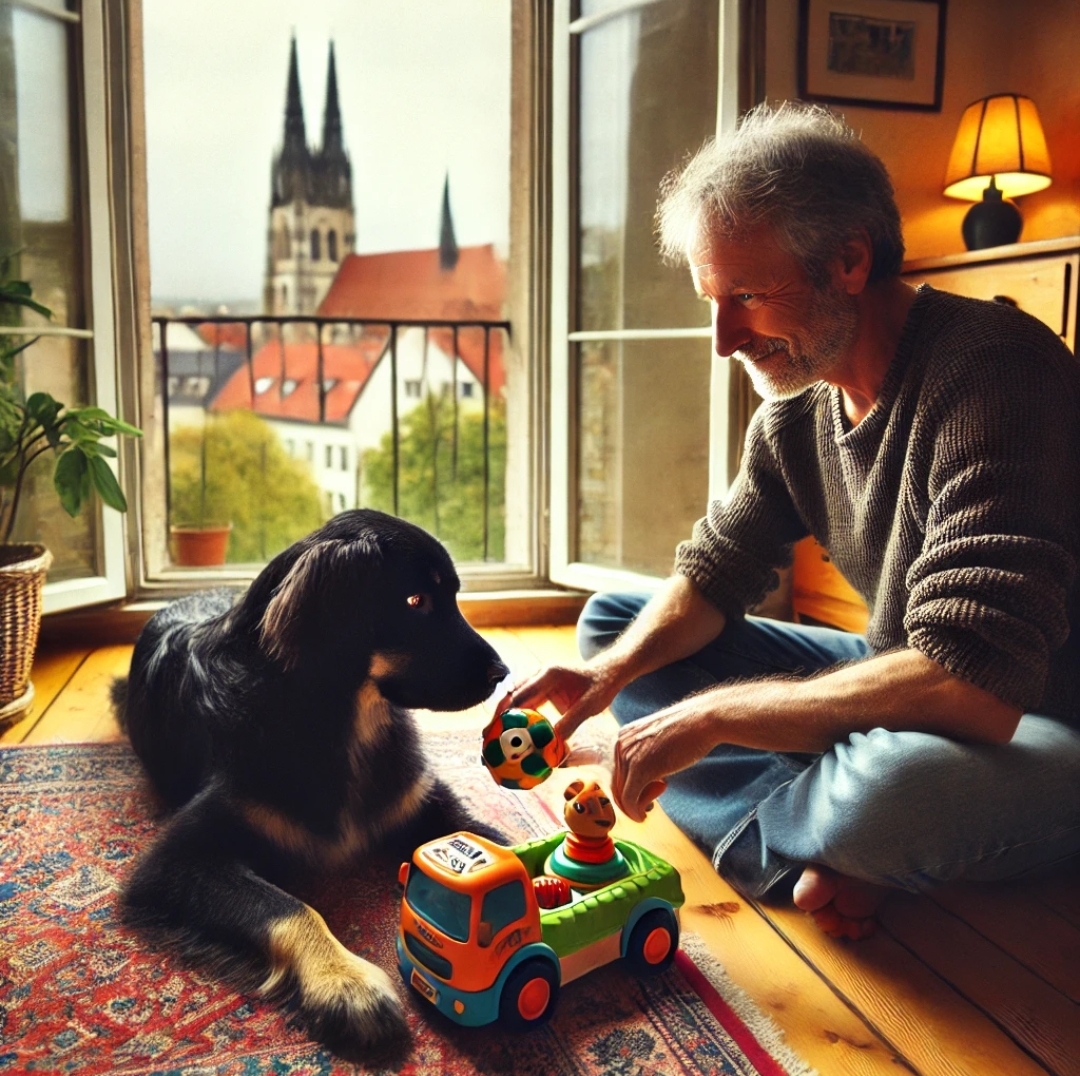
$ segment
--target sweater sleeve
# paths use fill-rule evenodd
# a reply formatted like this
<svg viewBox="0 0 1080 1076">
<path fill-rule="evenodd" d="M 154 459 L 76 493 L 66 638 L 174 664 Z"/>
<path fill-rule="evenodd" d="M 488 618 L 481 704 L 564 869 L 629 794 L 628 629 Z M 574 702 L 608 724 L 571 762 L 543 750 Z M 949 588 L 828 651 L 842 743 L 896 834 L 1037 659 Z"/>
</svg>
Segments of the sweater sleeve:
<svg viewBox="0 0 1080 1076">
<path fill-rule="evenodd" d="M 1078 532 L 1080 433 L 1076 378 L 1068 365 L 1074 361 L 1056 341 L 1030 331 L 1010 355 L 994 348 L 950 365 L 940 383 L 926 387 L 927 490 L 929 500 L 923 547 L 907 573 L 909 595 L 904 625 L 910 645 L 961 678 L 1022 709 L 1031 711 L 1042 699 L 1053 654 L 1068 636 L 1067 596 L 1075 576 Z M 923 442 L 917 429 L 911 444 Z"/>
<path fill-rule="evenodd" d="M 706 515 L 695 524 L 691 539 L 678 545 L 674 570 L 692 581 L 701 593 L 729 617 L 738 617 L 762 599 L 778 582 L 776 569 L 791 563 L 791 545 L 808 532 L 794 507 L 765 431 L 766 404 L 757 410 L 750 423 L 741 469 L 726 498 L 711 502 Z"/>
</svg>

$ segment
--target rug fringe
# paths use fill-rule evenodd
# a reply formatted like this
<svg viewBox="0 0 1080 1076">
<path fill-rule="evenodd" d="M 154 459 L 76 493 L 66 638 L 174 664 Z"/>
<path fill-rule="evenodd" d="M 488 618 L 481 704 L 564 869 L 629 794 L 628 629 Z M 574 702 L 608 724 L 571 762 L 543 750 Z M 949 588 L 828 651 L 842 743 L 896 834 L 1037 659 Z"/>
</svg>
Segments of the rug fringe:
<svg viewBox="0 0 1080 1076">
<path fill-rule="evenodd" d="M 791 1076 L 818 1076 L 817 1071 L 795 1053 L 787 1043 L 783 1031 L 769 1015 L 763 1011 L 744 989 L 733 981 L 699 935 L 685 932 L 680 939 L 680 947 L 773 1059 Z"/>
</svg>

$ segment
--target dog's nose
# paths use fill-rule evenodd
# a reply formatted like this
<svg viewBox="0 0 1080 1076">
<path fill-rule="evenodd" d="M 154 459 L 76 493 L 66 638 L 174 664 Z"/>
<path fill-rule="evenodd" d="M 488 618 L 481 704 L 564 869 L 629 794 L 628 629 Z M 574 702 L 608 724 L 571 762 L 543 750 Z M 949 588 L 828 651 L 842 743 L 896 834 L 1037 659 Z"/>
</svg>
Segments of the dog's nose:
<svg viewBox="0 0 1080 1076">
<path fill-rule="evenodd" d="M 508 675 L 510 671 L 506 665 L 500 660 L 497 659 L 489 665 L 487 675 L 489 687 L 493 689 Z"/>
</svg>

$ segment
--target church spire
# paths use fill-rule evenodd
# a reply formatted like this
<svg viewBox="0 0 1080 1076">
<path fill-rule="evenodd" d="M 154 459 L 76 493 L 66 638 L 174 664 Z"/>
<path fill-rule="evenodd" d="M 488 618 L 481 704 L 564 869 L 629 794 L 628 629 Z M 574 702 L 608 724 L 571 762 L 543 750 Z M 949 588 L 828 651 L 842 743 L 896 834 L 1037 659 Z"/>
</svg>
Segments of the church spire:
<svg viewBox="0 0 1080 1076">
<path fill-rule="evenodd" d="M 291 40 L 285 115 L 285 135 L 283 147 L 283 155 L 289 155 L 290 151 L 298 155 L 307 154 L 307 145 L 305 123 L 301 95 L 298 67 L 296 37 Z"/>
<path fill-rule="evenodd" d="M 449 189 L 449 178 L 447 173 L 444 182 L 441 219 L 439 254 L 440 268 L 445 271 L 452 270 L 457 264 L 459 257 L 459 248 L 456 241 L 450 206 Z"/>
<path fill-rule="evenodd" d="M 281 151 L 275 155 L 272 167 L 271 190 L 271 206 L 288 204 L 298 198 L 307 198 L 310 181 L 311 158 L 307 143 L 298 69 L 296 40 L 294 36 L 291 40 L 285 112 L 284 136 Z"/>
<path fill-rule="evenodd" d="M 342 123 L 338 95 L 335 56 L 333 40 L 329 46 L 327 84 L 323 123 L 322 146 L 323 153 L 328 156 L 343 151 Z"/>
</svg>

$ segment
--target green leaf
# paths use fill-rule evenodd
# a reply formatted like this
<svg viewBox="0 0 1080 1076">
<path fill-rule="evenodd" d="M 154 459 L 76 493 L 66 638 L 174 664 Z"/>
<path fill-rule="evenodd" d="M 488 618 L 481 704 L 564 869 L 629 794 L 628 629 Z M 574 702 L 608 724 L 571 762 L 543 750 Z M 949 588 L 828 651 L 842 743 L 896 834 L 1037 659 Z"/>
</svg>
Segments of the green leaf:
<svg viewBox="0 0 1080 1076">
<path fill-rule="evenodd" d="M 83 453 L 75 449 L 70 449 L 59 456 L 54 473 L 54 486 L 64 509 L 73 518 L 78 515 L 86 495 L 89 491 L 89 462 Z"/>
<path fill-rule="evenodd" d="M 104 502 L 110 507 L 122 512 L 127 511 L 127 502 L 114 474 L 106 462 L 98 456 L 90 456 L 89 461 L 90 473 L 94 486 Z"/>
<path fill-rule="evenodd" d="M 11 360 L 23 351 L 38 341 L 41 337 L 35 336 L 17 345 L 5 344 L 0 347 L 0 360 L 7 362 Z"/>
<path fill-rule="evenodd" d="M 112 416 L 101 407 L 87 407 L 85 408 L 69 410 L 68 414 L 75 416 L 81 423 L 92 422 L 99 427 L 102 434 L 120 433 L 131 436 L 141 436 L 143 431 Z"/>
<path fill-rule="evenodd" d="M 25 281 L 12 280 L 0 284 L 0 301 L 14 305 L 23 306 L 32 309 L 46 317 L 52 318 L 52 311 L 31 298 L 32 290 L 31 285 Z"/>
<path fill-rule="evenodd" d="M 88 458 L 95 457 L 102 457 L 117 458 L 117 451 L 104 443 L 90 441 L 92 442 L 79 442 L 79 448 Z"/>
</svg>

